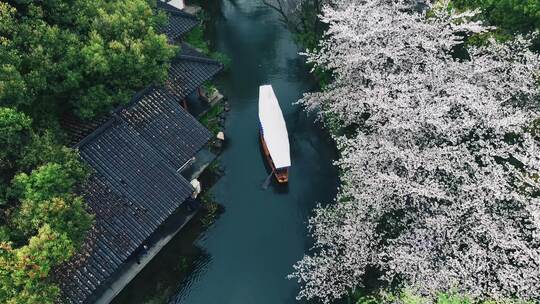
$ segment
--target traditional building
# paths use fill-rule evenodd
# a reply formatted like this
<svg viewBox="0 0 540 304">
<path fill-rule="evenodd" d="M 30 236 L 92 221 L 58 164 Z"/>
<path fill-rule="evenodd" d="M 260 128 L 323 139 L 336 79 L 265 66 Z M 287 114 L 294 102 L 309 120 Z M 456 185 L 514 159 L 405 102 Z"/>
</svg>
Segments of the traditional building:
<svg viewBox="0 0 540 304">
<path fill-rule="evenodd" d="M 186 98 L 223 68 L 219 62 L 208 58 L 186 44 L 182 44 L 181 53 L 171 64 L 169 77 L 163 86 L 153 85 L 138 93 L 128 105 L 117 108 L 111 114 L 91 122 L 83 122 L 67 116 L 62 123 L 83 159 L 92 169 L 92 175 L 81 191 L 90 211 L 95 217 L 95 223 L 87 235 L 81 248 L 69 262 L 54 270 L 54 276 L 61 289 L 60 303 L 109 303 L 152 258 L 195 214 L 197 207 L 190 198 L 194 190 L 190 183 L 191 173 L 182 175 L 194 157 L 206 144 L 213 135 L 184 108 Z M 169 24 L 162 30 L 174 42 L 193 26 L 193 16 L 160 3 L 159 8 L 169 14 Z"/>
<path fill-rule="evenodd" d="M 182 36 L 197 26 L 200 22 L 195 16 L 187 13 L 175 6 L 162 1 L 158 0 L 157 5 L 158 10 L 166 14 L 168 18 L 167 22 L 160 31 L 167 35 L 169 41 L 174 42 L 178 41 Z"/>
<path fill-rule="evenodd" d="M 213 135 L 181 107 L 177 100 L 164 88 L 150 87 L 134 98 L 133 103 L 112 115 L 110 119 L 80 142 L 77 146 L 83 159 L 94 171 L 88 183 L 84 186 L 82 193 L 90 210 L 95 216 L 95 222 L 82 247 L 72 259 L 56 271 L 65 303 L 92 303 L 104 295 L 115 280 L 121 280 L 126 272 L 132 272 L 133 276 L 123 278 L 126 285 L 136 273 L 141 248 L 146 247 L 145 251 L 150 251 L 160 236 L 154 234 L 173 215 L 179 228 L 188 221 L 196 210 L 182 206 L 194 189 L 178 170 L 192 158 L 207 142 Z M 113 288 L 106 299 L 112 299 L 122 288 Z"/>
<path fill-rule="evenodd" d="M 204 83 L 212 78 L 223 69 L 223 65 L 219 62 L 208 57 L 195 49 L 186 43 L 180 43 L 180 53 L 171 63 L 168 74 L 168 78 L 165 81 L 164 86 L 170 98 L 176 101 L 186 109 L 188 109 L 187 98 L 192 94 L 200 95 L 200 88 Z M 74 146 L 91 133 L 109 120 L 111 114 L 109 114 L 90 121 L 83 121 L 72 115 L 65 115 L 62 119 L 61 123 L 69 138 L 69 143 Z M 121 108 L 115 110 L 112 112 L 118 112 Z"/>
</svg>

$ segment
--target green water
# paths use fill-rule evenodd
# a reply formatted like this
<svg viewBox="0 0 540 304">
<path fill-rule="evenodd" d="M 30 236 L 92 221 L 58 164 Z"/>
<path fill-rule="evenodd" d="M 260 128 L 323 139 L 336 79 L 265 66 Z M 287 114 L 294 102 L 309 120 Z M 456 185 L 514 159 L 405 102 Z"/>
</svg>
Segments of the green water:
<svg viewBox="0 0 540 304">
<path fill-rule="evenodd" d="M 253 303 L 257 304 L 298 303 L 295 298 L 299 288 L 296 282 L 286 279 L 294 263 L 302 257 L 310 246 L 306 228 L 307 220 L 317 203 L 331 201 L 337 190 L 337 173 L 331 163 L 336 157 L 332 143 L 318 125 L 294 103 L 306 92 L 316 89 L 290 33 L 281 23 L 278 15 L 259 0 L 224 0 L 211 13 L 209 28 L 213 47 L 232 59 L 231 68 L 216 79 L 217 87 L 228 97 L 231 108 L 226 123 L 227 146 L 220 159 L 226 173 L 212 190 L 216 200 L 224 206 L 225 211 L 214 224 L 195 241 L 195 246 L 190 246 L 187 241 L 174 240 L 136 279 L 115 302 L 120 303 L 142 303 L 151 296 L 157 303 L 169 298 L 172 303 L 201 304 L 215 303 L 224 304 Z M 271 84 L 280 102 L 289 131 L 292 161 L 288 186 L 284 187 L 273 184 L 266 191 L 260 187 L 269 172 L 259 146 L 257 110 L 258 88 L 260 84 Z M 180 277 L 181 255 L 188 255 L 195 259 L 194 267 L 187 277 Z M 184 230 L 181 234 L 191 233 Z"/>
</svg>

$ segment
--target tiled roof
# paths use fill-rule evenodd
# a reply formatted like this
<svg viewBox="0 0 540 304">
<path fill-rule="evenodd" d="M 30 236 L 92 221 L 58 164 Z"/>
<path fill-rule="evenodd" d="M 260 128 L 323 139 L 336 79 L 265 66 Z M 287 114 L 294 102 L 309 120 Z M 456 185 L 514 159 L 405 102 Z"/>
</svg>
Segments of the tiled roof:
<svg viewBox="0 0 540 304">
<path fill-rule="evenodd" d="M 152 87 L 142 94 L 138 101 L 130 107 L 125 109 L 120 112 L 120 117 L 130 125 L 138 134 L 141 137 L 163 156 L 163 158 L 170 162 L 173 168 L 178 169 L 194 156 L 197 151 L 208 142 L 212 135 L 209 131 L 205 128 L 192 116 L 185 111 L 179 104 L 172 95 L 162 88 Z"/>
<path fill-rule="evenodd" d="M 129 106 L 125 107 L 85 138 L 77 146 L 81 156 L 95 172 L 84 187 L 82 193 L 91 213 L 95 215 L 96 222 L 87 236 L 82 247 L 72 259 L 54 272 L 62 291 L 61 302 L 66 303 L 86 303 L 92 300 L 95 292 L 104 289 L 111 278 L 123 264 L 164 221 L 180 206 L 193 190 L 190 184 L 176 170 L 199 151 L 211 137 L 211 133 L 180 106 L 176 99 L 163 88 L 152 86 L 137 95 Z"/>
<path fill-rule="evenodd" d="M 175 58 L 171 64 L 168 78 L 165 83 L 165 87 L 176 97 L 180 99 L 184 98 L 193 92 L 198 88 L 206 81 L 210 79 L 223 69 L 223 65 L 216 60 L 211 59 L 196 50 L 184 42 L 181 46 L 181 54 Z"/>
<path fill-rule="evenodd" d="M 60 120 L 60 124 L 67 135 L 67 144 L 70 146 L 74 146 L 87 136 L 109 120 L 110 115 L 104 115 L 96 118 L 92 120 L 86 121 L 79 118 L 75 115 L 71 113 L 65 113 Z"/>
<path fill-rule="evenodd" d="M 199 20 L 195 16 L 182 11 L 175 7 L 159 0 L 157 2 L 157 8 L 165 13 L 168 17 L 167 23 L 159 30 L 163 33 L 168 37 L 169 41 L 174 42 L 180 38 L 199 24 Z"/>
<path fill-rule="evenodd" d="M 167 92 L 167 97 L 178 101 L 179 102 L 193 92 L 205 82 L 217 74 L 223 68 L 222 64 L 215 60 L 210 59 L 187 44 L 183 43 L 181 49 L 181 53 L 172 62 L 169 70 L 169 74 L 164 86 Z M 72 115 L 64 115 L 60 122 L 68 137 L 68 141 L 70 145 L 74 145 L 90 134 L 107 121 L 111 115 L 106 115 L 90 121 L 86 121 L 79 119 Z M 138 94 L 130 103 L 133 104 L 142 93 L 154 88 L 153 85 Z M 123 107 L 119 107 L 115 112 L 122 111 Z M 151 98 L 156 102 L 157 98 Z"/>
<path fill-rule="evenodd" d="M 185 199 L 189 194 L 187 182 L 181 178 L 168 178 L 169 182 L 178 181 L 177 187 L 161 187 L 158 180 L 152 185 L 145 185 L 144 188 L 153 187 L 164 189 L 169 193 L 169 200 L 165 201 L 160 199 L 160 203 L 153 204 L 156 200 L 141 201 L 144 199 L 132 200 L 113 190 L 107 179 L 96 173 L 89 180 L 82 191 L 90 212 L 95 214 L 95 223 L 87 235 L 84 244 L 70 260 L 55 271 L 55 277 L 62 291 L 61 303 L 88 303 L 92 301 L 96 291 L 101 290 L 106 286 L 110 279 L 126 260 L 133 256 L 136 251 L 141 245 Z"/>
<path fill-rule="evenodd" d="M 85 143 L 79 148 L 81 156 L 96 172 L 104 176 L 111 185 L 113 190 L 117 191 L 131 202 L 139 202 L 141 206 L 152 209 L 156 208 L 160 212 L 164 211 L 171 212 L 191 193 L 192 189 L 188 182 L 183 179 L 162 155 L 159 150 L 153 147 L 140 136 L 137 131 L 124 121 L 118 120 L 96 137 Z M 163 221 L 168 215 L 163 214 L 153 219 L 157 221 Z M 162 148 L 169 148 L 167 144 Z M 197 151 L 203 146 L 199 145 Z"/>
<path fill-rule="evenodd" d="M 114 272 L 133 252 L 139 245 L 143 234 L 148 234 L 149 228 L 145 223 L 149 222 L 148 209 L 143 209 L 127 201 L 119 194 L 113 191 L 102 176 L 95 173 L 85 185 L 82 194 L 85 198 L 89 211 L 95 215 L 95 223 L 87 235 L 84 243 L 68 263 L 64 264 L 55 271 L 55 277 L 62 291 L 61 302 L 66 303 L 82 303 L 111 276 Z"/>
<path fill-rule="evenodd" d="M 171 65 L 169 78 L 163 87 L 151 86 L 137 94 L 129 104 L 118 108 L 111 114 L 89 122 L 65 116 L 61 123 L 68 133 L 72 144 L 79 148 L 81 156 L 95 171 L 81 191 L 91 213 L 95 215 L 95 223 L 88 233 L 82 246 L 69 262 L 56 269 L 54 275 L 62 291 L 60 302 L 65 303 L 90 303 L 111 281 L 128 259 L 132 258 L 140 247 L 173 212 L 177 209 L 192 192 L 192 187 L 176 170 L 198 152 L 211 137 L 211 133 L 180 106 L 179 102 L 223 68 L 218 62 L 210 59 L 187 45 L 183 45 L 182 52 Z M 181 18 L 183 23 L 172 17 L 167 34 L 182 33 L 196 25 L 197 18 L 158 2 L 158 6 L 177 18 Z"/>
<path fill-rule="evenodd" d="M 82 247 L 70 261 L 55 272 L 62 291 L 62 303 L 86 303 L 92 297 L 93 293 L 105 287 L 109 280 L 123 264 L 184 201 L 193 191 L 192 186 L 176 170 L 164 156 L 163 150 L 172 153 L 172 147 L 182 148 L 178 143 L 168 142 L 164 138 L 158 142 L 159 132 L 151 143 L 145 140 L 145 133 L 151 130 L 139 124 L 140 130 L 136 130 L 130 122 L 121 117 L 115 117 L 79 144 L 80 156 L 94 169 L 94 173 L 82 192 L 91 213 L 95 214 L 96 222 L 88 234 Z M 182 108 L 157 106 L 153 119 L 162 121 L 160 126 L 168 129 L 169 138 L 178 138 L 185 143 L 190 141 L 180 135 L 186 128 L 176 128 L 178 123 L 168 124 L 169 119 L 160 117 L 159 112 L 177 115 L 190 115 L 177 110 Z M 188 148 L 197 151 L 207 142 L 206 130 L 196 121 L 187 120 L 183 127 L 189 125 L 203 136 Z M 179 118 L 171 116 L 171 121 Z"/>
</svg>

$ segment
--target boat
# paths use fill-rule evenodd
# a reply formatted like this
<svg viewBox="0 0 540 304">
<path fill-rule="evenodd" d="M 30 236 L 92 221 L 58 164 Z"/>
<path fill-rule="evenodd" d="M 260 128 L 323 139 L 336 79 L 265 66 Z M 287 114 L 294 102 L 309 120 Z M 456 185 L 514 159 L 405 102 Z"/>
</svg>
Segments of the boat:
<svg viewBox="0 0 540 304">
<path fill-rule="evenodd" d="M 286 124 L 278 101 L 271 85 L 262 85 L 259 89 L 259 110 L 260 132 L 260 139 L 263 151 L 268 162 L 275 177 L 279 183 L 288 183 L 289 169 L 291 165 L 290 154 L 290 148 L 288 134 Z"/>
</svg>

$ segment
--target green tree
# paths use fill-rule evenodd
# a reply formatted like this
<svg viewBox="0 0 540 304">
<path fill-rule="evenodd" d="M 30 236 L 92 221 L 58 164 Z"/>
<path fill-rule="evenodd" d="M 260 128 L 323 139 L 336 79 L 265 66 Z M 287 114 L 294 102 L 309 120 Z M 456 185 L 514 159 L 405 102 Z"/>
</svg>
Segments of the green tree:
<svg viewBox="0 0 540 304">
<path fill-rule="evenodd" d="M 14 178 L 12 190 L 19 199 L 21 203 L 12 220 L 15 231 L 27 237 L 34 235 L 38 229 L 44 225 L 49 225 L 52 229 L 64 233 L 77 245 L 81 244 L 85 233 L 90 227 L 92 223 L 92 216 L 86 212 L 83 199 L 73 194 L 75 186 L 86 178 L 87 170 L 80 162 L 72 162 L 68 161 L 63 164 L 49 163 L 40 167 L 29 174 L 21 173 Z"/>
<path fill-rule="evenodd" d="M 31 125 L 31 119 L 25 115 L 10 108 L 0 108 L 0 147 L 2 147 L 0 150 L 0 206 L 4 200 L 5 190 L 7 182 L 10 180 L 14 173 L 17 159 L 27 143 L 30 139 Z"/>
<path fill-rule="evenodd" d="M 8 211 L 8 222 L 0 228 L 0 303 L 54 303 L 59 293 L 59 289 L 49 277 L 52 268 L 68 260 L 83 240 L 86 232 L 92 224 L 93 217 L 87 213 L 83 199 L 75 194 L 75 188 L 84 181 L 88 174 L 88 169 L 83 165 L 75 151 L 51 144 L 50 137 L 45 135 L 41 137 L 35 136 L 33 142 L 26 149 L 20 161 L 25 166 L 39 165 L 47 158 L 61 161 L 61 163 L 47 162 L 28 173 L 21 172 L 14 176 L 9 192 L 11 207 Z M 45 147 L 43 158 L 25 156 L 38 147 Z"/>
<path fill-rule="evenodd" d="M 4 2 L 0 2 L 0 101 L 0 105 L 7 104 L 16 103 L 23 99 L 27 92 L 24 80 L 16 68 L 21 62 L 21 60 L 16 52 L 11 39 L 16 31 L 17 23 L 15 19 L 16 10 L 8 4 Z"/>
<path fill-rule="evenodd" d="M 0 151 L 0 166 L 3 170 L 7 169 L 11 169 L 14 167 L 16 160 L 29 140 L 30 139 L 31 123 L 32 123 L 31 119 L 24 114 L 10 108 L 0 108 L 0 145 L 2 148 Z"/>
<path fill-rule="evenodd" d="M 73 253 L 75 249 L 72 242 L 67 235 L 56 231 L 48 225 L 44 225 L 39 230 L 36 236 L 30 238 L 28 245 L 18 248 L 13 248 L 11 244 L 7 242 L 0 242 L 0 302 L 10 304 L 30 304 L 41 303 L 45 304 L 54 303 L 59 293 L 59 288 L 51 282 L 48 278 L 52 268 L 68 260 Z"/>
<path fill-rule="evenodd" d="M 62 145 L 55 138 L 53 133 L 49 131 L 46 131 L 40 135 L 34 133 L 32 134 L 30 143 L 23 149 L 17 162 L 18 169 L 23 172 L 30 172 L 34 169 L 50 162 L 60 164 L 70 170 L 75 171 L 81 170 L 81 174 L 77 175 L 82 177 L 86 175 L 86 167 L 82 165 L 77 151 Z"/>
<path fill-rule="evenodd" d="M 444 292 L 439 294 L 434 298 L 427 297 L 419 295 L 408 289 L 403 290 L 395 293 L 384 291 L 382 291 L 378 294 L 370 296 L 366 296 L 359 292 L 354 292 L 348 301 L 357 304 L 382 304 L 386 303 L 403 304 L 484 304 L 494 304 L 498 303 L 513 304 L 531 304 L 530 302 L 514 299 L 500 299 L 499 301 L 487 300 L 474 301 L 468 296 L 455 291 Z"/>
<path fill-rule="evenodd" d="M 134 92 L 151 83 L 164 80 L 170 60 L 175 55 L 175 48 L 168 44 L 166 37 L 157 33 L 155 28 L 164 20 L 161 16 L 154 14 L 152 6 L 145 0 L 89 1 L 85 0 L 41 1 L 10 0 L 0 5 L 0 42 L 2 46 L 0 53 L 0 103 L 14 105 L 28 113 L 41 125 L 50 123 L 51 117 L 55 118 L 66 109 L 74 110 L 80 117 L 90 118 L 105 112 L 117 105 L 129 101 Z"/>
<path fill-rule="evenodd" d="M 53 197 L 49 199 L 40 201 L 24 200 L 13 221 L 17 225 L 17 229 L 19 229 L 28 235 L 35 233 L 42 225 L 47 224 L 57 231 L 65 233 L 76 246 L 80 245 L 84 239 L 85 233 L 90 227 L 92 223 L 92 217 L 85 210 L 84 202 L 82 198 L 74 195 L 65 195 L 61 197 Z"/>
<path fill-rule="evenodd" d="M 482 9 L 484 19 L 486 19 L 490 24 L 498 27 L 504 32 L 508 34 L 513 34 L 517 32 L 526 33 L 540 28 L 540 2 L 537 0 L 523 0 L 519 1 L 513 0 L 453 0 L 453 3 L 460 8 L 478 8 Z"/>
<path fill-rule="evenodd" d="M 45 1 L 23 0 L 0 1 L 0 144 L 2 148 L 0 154 L 0 303 L 53 303 L 60 292 L 49 276 L 51 269 L 69 259 L 80 244 L 92 223 L 92 217 L 87 213 L 83 199 L 75 193 L 89 173 L 76 152 L 62 145 L 58 127 L 59 117 L 67 112 L 74 113 L 83 118 L 92 118 L 130 100 L 135 92 L 152 83 L 163 81 L 167 75 L 169 64 L 177 49 L 169 44 L 167 38 L 155 31 L 165 20 L 163 14 L 155 14 L 155 0 L 55 0 Z"/>
<path fill-rule="evenodd" d="M 32 120 L 26 115 L 9 108 L 0 108 L 0 131 L 2 183 L 2 200 L 7 187 L 7 204 L 0 205 L 0 303 L 53 303 L 59 291 L 48 276 L 51 268 L 63 262 L 71 256 L 75 247 L 82 243 L 86 232 L 92 224 L 92 217 L 87 213 L 83 199 L 75 194 L 75 188 L 84 181 L 89 170 L 84 166 L 76 152 L 57 143 L 50 132 L 46 132 L 41 135 L 34 133 L 31 128 Z M 6 186 L 12 178 L 11 186 Z"/>
</svg>

